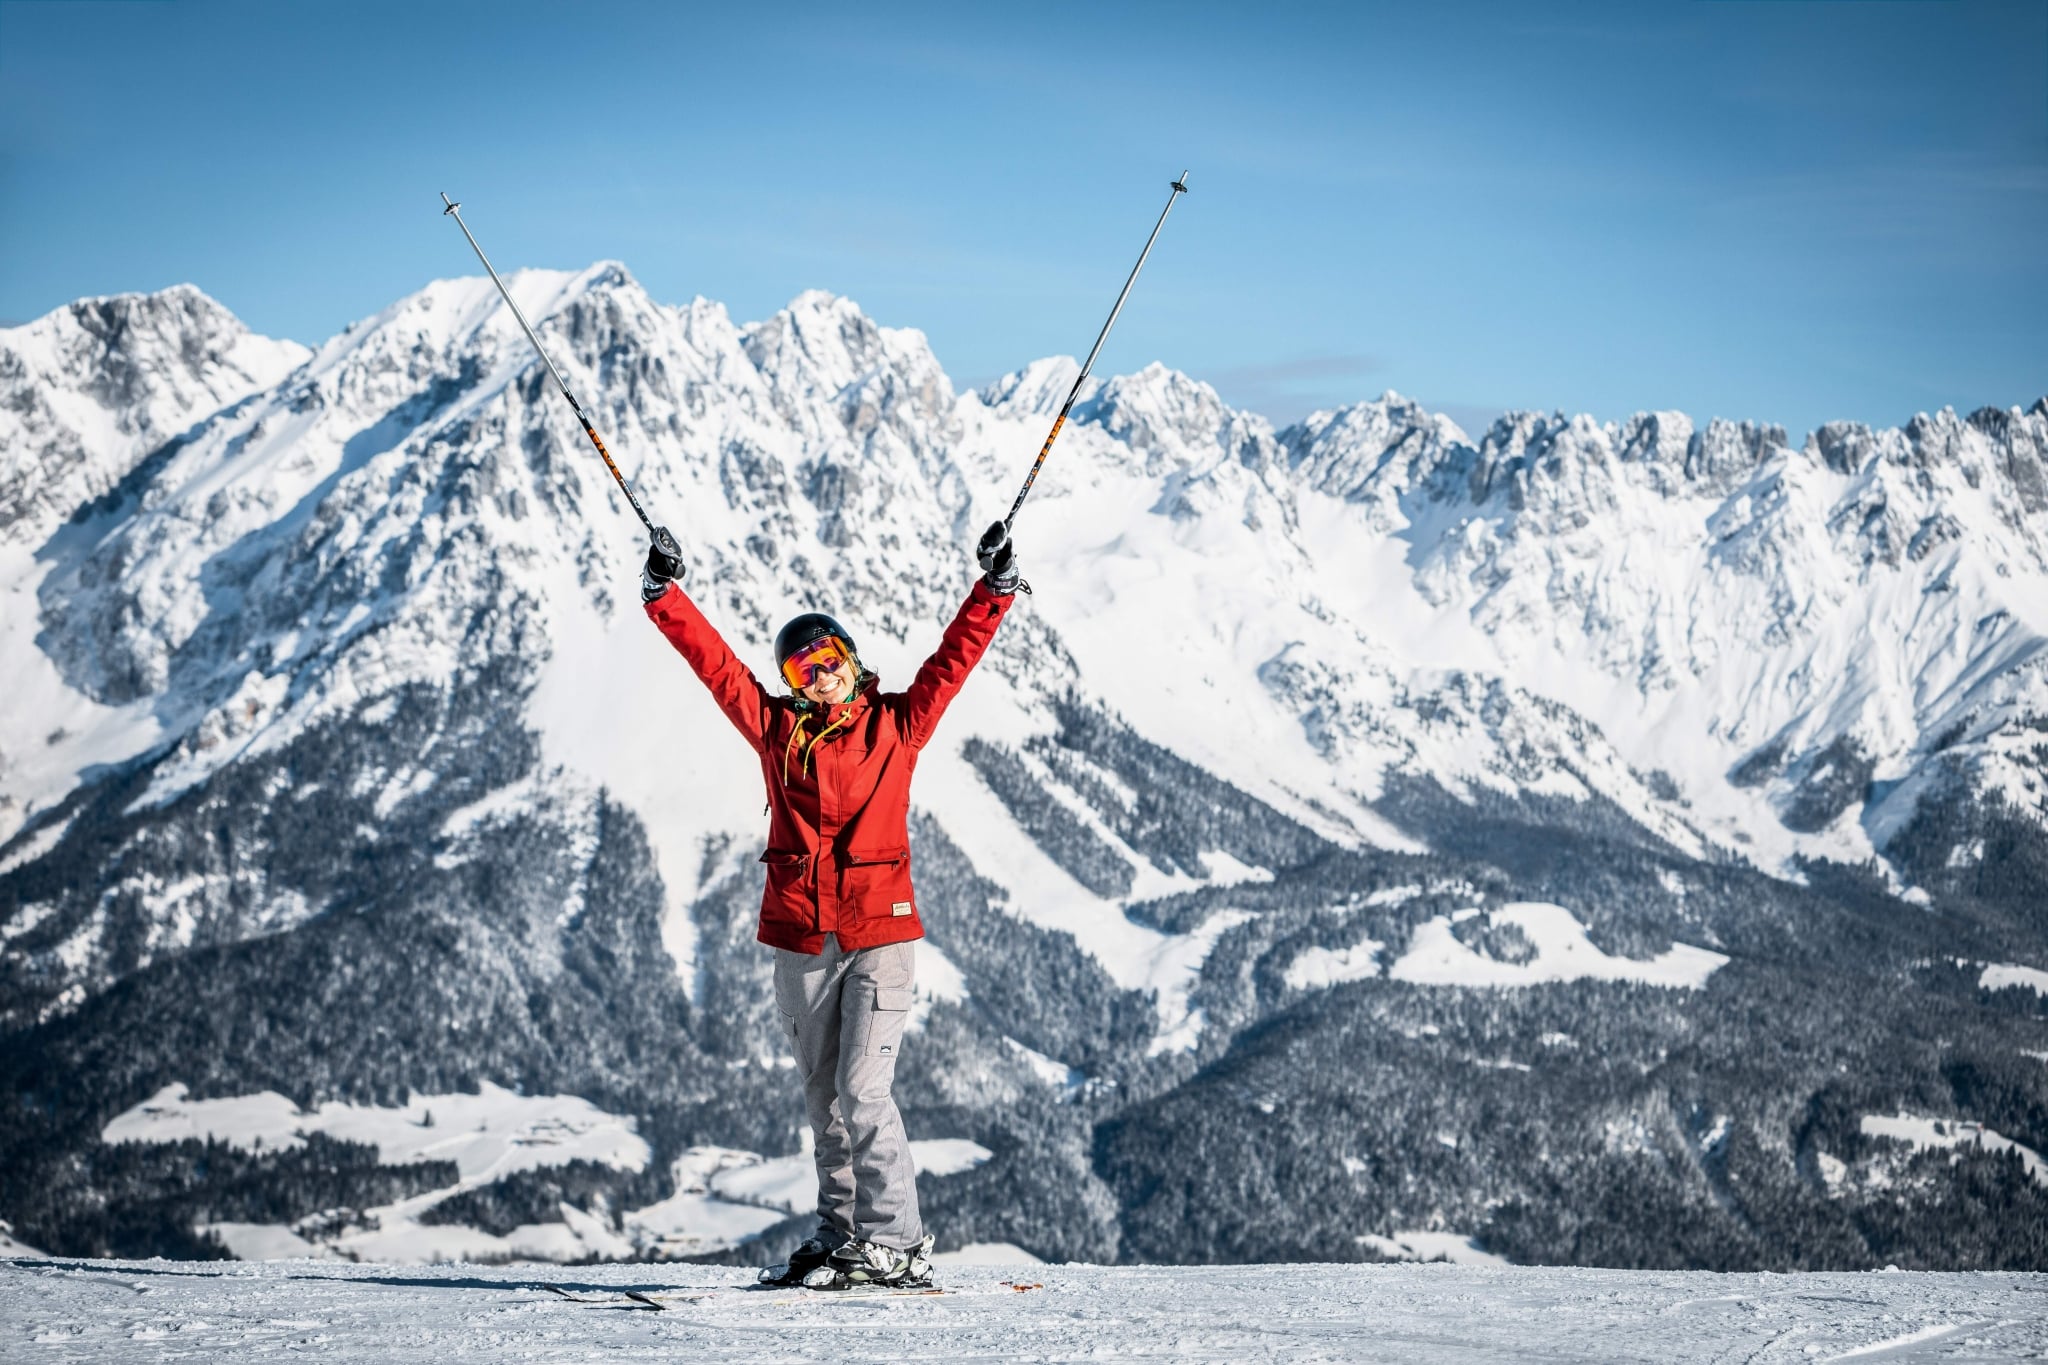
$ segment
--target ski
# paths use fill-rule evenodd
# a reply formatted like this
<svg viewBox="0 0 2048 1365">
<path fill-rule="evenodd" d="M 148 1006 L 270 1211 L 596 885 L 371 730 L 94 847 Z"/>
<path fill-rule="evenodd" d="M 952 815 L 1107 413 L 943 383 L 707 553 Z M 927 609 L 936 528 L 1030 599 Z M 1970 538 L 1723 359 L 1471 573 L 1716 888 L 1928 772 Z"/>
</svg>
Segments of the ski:
<svg viewBox="0 0 2048 1365">
<path fill-rule="evenodd" d="M 765 1267 L 760 1270 L 756 1284 L 750 1287 L 757 1289 L 792 1288 L 801 1287 L 806 1276 L 827 1263 L 827 1256 L 804 1257 L 800 1255 L 792 1260 Z"/>
<path fill-rule="evenodd" d="M 564 1300 L 589 1306 L 621 1308 L 630 1311 L 666 1311 L 666 1306 L 655 1297 L 636 1291 L 626 1290 L 614 1295 L 599 1297 L 576 1294 L 556 1284 L 542 1283 L 540 1288 Z M 709 1295 L 700 1293 L 661 1296 L 682 1301 L 694 1301 Z"/>
<path fill-rule="evenodd" d="M 950 1292 L 935 1284 L 929 1282 L 919 1285 L 871 1284 L 851 1282 L 843 1285 L 805 1286 L 806 1293 L 823 1299 L 840 1298 L 940 1296 Z"/>
<path fill-rule="evenodd" d="M 846 1271 L 827 1266 L 814 1271 L 803 1280 L 803 1287 L 812 1292 L 827 1295 L 890 1293 L 901 1295 L 934 1294 L 943 1292 L 933 1281 L 929 1264 L 925 1262 L 920 1273 L 886 1280 L 872 1280 L 850 1276 Z"/>
<path fill-rule="evenodd" d="M 948 1295 L 953 1292 L 929 1282 L 914 1285 L 850 1283 L 838 1286 L 818 1287 L 761 1283 L 730 1287 L 738 1292 L 747 1293 L 777 1290 L 796 1290 L 789 1297 L 774 1301 L 785 1305 L 817 1300 L 880 1297 L 928 1297 Z M 601 1296 L 575 1293 L 557 1284 L 540 1284 L 540 1288 L 561 1300 L 590 1308 L 606 1308 L 624 1311 L 667 1311 L 670 1303 L 694 1303 L 717 1297 L 721 1290 L 706 1290 L 683 1293 L 649 1295 L 634 1290 Z"/>
<path fill-rule="evenodd" d="M 823 1296 L 845 1296 L 864 1297 L 880 1295 L 927 1296 L 947 1293 L 928 1278 L 910 1283 L 872 1283 L 850 1280 L 837 1275 L 823 1284 L 809 1284 L 802 1280 L 768 1279 L 768 1271 L 763 1271 L 763 1276 L 757 1283 L 743 1287 L 748 1293 L 792 1289 Z M 781 1272 L 785 1267 L 777 1266 L 768 1269 Z"/>
</svg>

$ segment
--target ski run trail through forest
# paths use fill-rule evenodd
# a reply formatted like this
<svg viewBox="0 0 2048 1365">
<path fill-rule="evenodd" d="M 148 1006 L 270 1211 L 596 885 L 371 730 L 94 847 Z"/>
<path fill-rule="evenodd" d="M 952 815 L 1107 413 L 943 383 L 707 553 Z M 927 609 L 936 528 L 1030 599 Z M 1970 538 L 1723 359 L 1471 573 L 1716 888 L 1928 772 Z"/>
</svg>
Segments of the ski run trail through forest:
<svg viewBox="0 0 2048 1365">
<path fill-rule="evenodd" d="M 0 1262 L 0 1355 L 7 1362 L 326 1359 L 353 1361 L 967 1361 L 1182 1360 L 1211 1361 L 2009 1361 L 2048 1357 L 2048 1276 L 2002 1273 L 1728 1274 L 1432 1264 L 1180 1267 L 944 1266 L 942 1295 L 847 1297 L 800 1290 L 752 1291 L 750 1270 L 710 1266 L 400 1267 L 325 1262 L 211 1263 L 16 1260 Z"/>
</svg>

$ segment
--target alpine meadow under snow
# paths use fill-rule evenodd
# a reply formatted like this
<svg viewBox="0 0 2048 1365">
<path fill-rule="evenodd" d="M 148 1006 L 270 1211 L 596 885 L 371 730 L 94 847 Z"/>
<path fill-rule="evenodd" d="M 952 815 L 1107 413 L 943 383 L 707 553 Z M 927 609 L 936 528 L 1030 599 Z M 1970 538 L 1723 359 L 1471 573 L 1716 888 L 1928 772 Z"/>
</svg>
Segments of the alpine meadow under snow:
<svg viewBox="0 0 2048 1365">
<path fill-rule="evenodd" d="M 1794 446 L 1779 428 L 1653 412 L 1620 424 L 1517 412 L 1477 438 L 1393 393 L 1280 430 L 1157 365 L 1089 385 L 1015 532 L 1032 587 L 923 756 L 912 835 L 924 919 L 917 1014 L 897 1079 L 939 1248 L 1024 1262 L 1470 1261 L 1728 1269 L 2048 1268 L 2048 404 L 1921 417 L 1899 431 L 1830 423 Z M 312 350 L 256 337 L 197 289 L 82 301 L 0 337 L 0 1235 L 55 1255 L 772 1261 L 805 1230 L 807 1141 L 754 927 L 760 882 L 759 766 L 639 608 L 640 531 L 487 278 L 439 281 Z M 973 535 L 1000 512 L 1078 368 L 1062 357 L 958 394 L 923 339 L 819 292 L 746 326 L 709 301 L 659 305 L 616 263 L 509 282 L 642 496 L 683 542 L 690 592 L 764 677 L 775 626 L 807 606 L 839 616 L 886 687 L 906 681 L 971 581 Z"/>
</svg>

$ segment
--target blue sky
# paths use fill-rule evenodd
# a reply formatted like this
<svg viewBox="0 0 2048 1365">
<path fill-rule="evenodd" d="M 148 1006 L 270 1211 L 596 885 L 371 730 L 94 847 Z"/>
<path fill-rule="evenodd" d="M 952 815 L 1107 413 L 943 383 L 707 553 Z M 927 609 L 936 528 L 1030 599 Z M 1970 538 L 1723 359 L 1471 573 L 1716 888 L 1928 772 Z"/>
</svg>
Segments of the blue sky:
<svg viewBox="0 0 2048 1365">
<path fill-rule="evenodd" d="M 197 283 L 261 331 L 314 343 L 432 279 L 476 269 L 436 196 L 450 190 L 500 268 L 622 259 L 659 300 L 709 296 L 752 320 L 812 286 L 851 296 L 882 323 L 923 328 L 955 381 L 980 382 L 1045 354 L 1085 352 L 1177 171 L 1193 178 L 1099 367 L 1112 373 L 1160 360 L 1279 420 L 1394 388 L 1470 422 L 1511 406 L 1613 417 L 1650 407 L 1781 422 L 1797 437 L 1832 417 L 1894 425 L 1927 408 L 2024 404 L 2048 391 L 2048 4 L 1769 3 L 943 6 L 688 7 L 683 5 L 0 3 L 0 319 L 20 322 L 82 295 Z"/>
</svg>

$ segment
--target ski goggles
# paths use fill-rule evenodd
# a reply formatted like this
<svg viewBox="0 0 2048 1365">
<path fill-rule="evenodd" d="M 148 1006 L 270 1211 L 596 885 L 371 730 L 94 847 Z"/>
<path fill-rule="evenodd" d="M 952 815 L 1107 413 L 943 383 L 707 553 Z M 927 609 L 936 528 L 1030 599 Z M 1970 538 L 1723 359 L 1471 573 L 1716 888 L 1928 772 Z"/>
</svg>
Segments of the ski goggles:
<svg viewBox="0 0 2048 1365">
<path fill-rule="evenodd" d="M 781 670 L 785 681 L 794 689 L 801 689 L 812 684 L 820 673 L 834 672 L 851 662 L 851 655 L 843 640 L 835 636 L 824 636 L 803 647 L 782 663 Z"/>
</svg>

